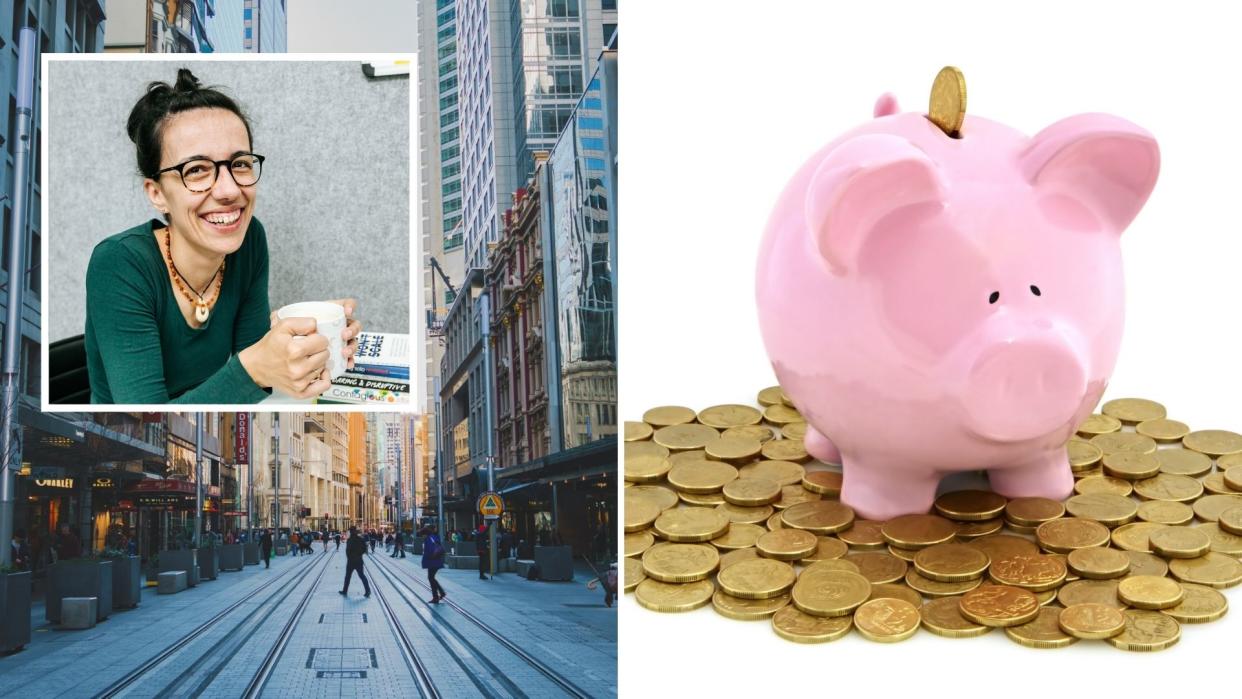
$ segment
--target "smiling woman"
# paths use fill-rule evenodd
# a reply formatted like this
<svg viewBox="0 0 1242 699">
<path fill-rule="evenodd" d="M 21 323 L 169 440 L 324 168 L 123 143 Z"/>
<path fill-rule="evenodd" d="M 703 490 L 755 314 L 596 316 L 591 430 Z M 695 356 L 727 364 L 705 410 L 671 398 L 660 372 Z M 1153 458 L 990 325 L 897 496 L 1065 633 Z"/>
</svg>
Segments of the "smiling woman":
<svg viewBox="0 0 1242 699">
<path fill-rule="evenodd" d="M 85 341 L 92 402 L 138 404 L 179 403 L 254 403 L 266 397 L 268 387 L 299 399 L 318 395 L 328 388 L 329 343 L 310 318 L 273 318 L 268 299 L 268 250 L 265 229 L 253 215 L 264 157 L 254 152 L 250 123 L 235 101 L 217 89 L 201 87 L 189 69 L 179 69 L 175 85 L 154 81 L 129 115 L 127 132 L 134 143 L 145 194 L 163 219 L 153 219 L 103 240 L 94 249 L 87 269 Z M 349 321 L 342 332 L 343 352 L 351 364 L 361 326 L 354 318 L 354 300 L 339 300 Z"/>
</svg>

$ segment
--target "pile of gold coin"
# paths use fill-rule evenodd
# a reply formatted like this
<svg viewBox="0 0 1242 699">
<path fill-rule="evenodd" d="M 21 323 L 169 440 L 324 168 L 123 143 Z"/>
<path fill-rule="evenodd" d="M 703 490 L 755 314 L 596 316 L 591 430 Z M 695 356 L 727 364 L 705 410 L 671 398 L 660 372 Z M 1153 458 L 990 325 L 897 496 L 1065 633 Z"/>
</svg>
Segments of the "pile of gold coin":
<svg viewBox="0 0 1242 699">
<path fill-rule="evenodd" d="M 1166 417 L 1165 407 L 1148 399 L 1111 399 L 1085 421 L 1067 445 L 1068 465 L 1075 478 L 1075 494 L 1062 503 L 1042 498 L 1007 499 L 985 489 L 948 492 L 937 497 L 932 511 L 880 522 L 857 519 L 852 509 L 838 501 L 843 477 L 838 467 L 814 461 L 802 445 L 807 424 L 778 386 L 759 391 L 758 405 L 718 405 L 699 411 L 677 406 L 656 407 L 624 426 L 625 504 L 625 588 L 642 607 L 659 612 L 687 612 L 710 604 L 718 614 L 741 621 L 769 620 L 774 633 L 793 642 L 812 643 L 836 640 L 854 631 L 874 642 L 898 642 L 924 631 L 950 638 L 974 637 L 1001 627 L 1008 638 L 1027 647 L 1055 648 L 1098 639 L 1123 650 L 1152 651 L 1172 647 L 1180 638 L 1182 625 L 1216 621 L 1229 607 L 1221 590 L 1242 582 L 1242 434 L 1221 430 L 1198 430 Z"/>
</svg>

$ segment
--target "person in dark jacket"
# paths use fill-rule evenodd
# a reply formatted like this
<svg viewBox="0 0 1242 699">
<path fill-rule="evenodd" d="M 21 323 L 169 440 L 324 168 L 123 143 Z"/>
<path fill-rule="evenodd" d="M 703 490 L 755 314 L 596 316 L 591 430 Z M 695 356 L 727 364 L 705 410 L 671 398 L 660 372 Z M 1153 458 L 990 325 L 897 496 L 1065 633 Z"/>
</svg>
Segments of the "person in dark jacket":
<svg viewBox="0 0 1242 699">
<path fill-rule="evenodd" d="M 11 543 L 11 560 L 12 564 L 17 570 L 21 571 L 30 569 L 31 559 L 31 551 L 25 539 L 25 534 L 24 530 L 19 528 L 14 531 Z"/>
<path fill-rule="evenodd" d="M 490 571 L 490 552 L 488 536 L 488 529 L 486 525 L 481 525 L 476 532 L 476 552 L 478 560 L 479 579 L 484 580 L 489 579 L 485 573 Z"/>
<path fill-rule="evenodd" d="M 396 533 L 394 539 L 394 549 L 391 557 L 398 557 L 405 558 L 404 541 L 404 537 L 403 532 L 399 530 Z"/>
<path fill-rule="evenodd" d="M 434 605 L 446 597 L 445 591 L 436 579 L 436 574 L 444 565 L 445 549 L 437 533 L 436 525 L 429 525 L 420 532 L 424 537 L 421 564 L 423 568 L 427 570 L 429 584 L 432 591 L 432 599 L 428 601 Z"/>
<path fill-rule="evenodd" d="M 61 536 L 57 548 L 57 552 L 58 560 L 74 559 L 82 557 L 82 545 L 80 540 L 71 530 L 69 524 L 62 524 L 61 529 Z"/>
<path fill-rule="evenodd" d="M 350 535 L 346 543 L 346 551 L 347 559 L 346 576 L 343 589 L 338 592 L 342 595 L 347 595 L 348 589 L 353 572 L 356 570 L 364 586 L 365 598 L 370 596 L 369 583 L 364 573 L 363 556 L 366 552 L 366 545 L 358 534 L 356 527 L 351 527 L 349 531 Z"/>
<path fill-rule="evenodd" d="M 270 568 L 270 563 L 273 544 L 273 538 L 271 530 L 269 529 L 264 531 L 260 539 L 260 546 L 263 560 L 265 564 L 265 568 Z"/>
</svg>

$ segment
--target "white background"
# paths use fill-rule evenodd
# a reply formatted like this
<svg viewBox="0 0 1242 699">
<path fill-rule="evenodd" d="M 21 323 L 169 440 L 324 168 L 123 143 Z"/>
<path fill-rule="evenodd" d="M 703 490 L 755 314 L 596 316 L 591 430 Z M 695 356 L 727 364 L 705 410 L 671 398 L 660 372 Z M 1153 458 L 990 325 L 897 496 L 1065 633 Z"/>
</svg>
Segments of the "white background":
<svg viewBox="0 0 1242 699">
<path fill-rule="evenodd" d="M 759 337 L 753 287 L 756 249 L 771 206 L 793 172 L 814 150 L 870 118 L 876 97 L 891 90 L 903 111 L 925 112 L 932 79 L 945 64 L 960 67 L 968 85 L 968 112 L 1009 125 L 1029 135 L 1068 115 L 1097 111 L 1119 115 L 1152 132 L 1162 148 L 1162 173 L 1148 203 L 1121 239 L 1128 294 L 1124 341 L 1105 400 L 1128 395 L 1156 399 L 1193 429 L 1219 428 L 1242 432 L 1242 160 L 1242 48 L 1239 12 L 1218 10 L 1224 3 L 1182 3 L 1157 12 L 1140 3 L 776 3 L 683 1 L 626 4 L 621 120 L 625 149 L 621 272 L 620 419 L 637 421 L 649 406 L 678 403 L 698 409 L 721 402 L 753 402 L 758 389 L 775 383 Z M 1124 653 L 1098 642 L 1083 642 L 1062 651 L 1018 647 L 997 630 L 980 639 L 950 640 L 924 633 L 893 646 L 870 643 L 856 634 L 831 644 L 803 646 L 776 637 L 767 623 L 729 621 L 706 608 L 681 616 L 650 613 L 625 594 L 620 615 L 620 688 L 624 696 L 798 691 L 934 696 L 1083 694 L 1089 691 L 1185 692 L 1188 678 L 1238 687 L 1210 669 L 1235 666 L 1242 633 L 1242 586 L 1225 591 L 1235 609 L 1213 625 L 1184 625 L 1180 645 L 1157 654 Z"/>
</svg>

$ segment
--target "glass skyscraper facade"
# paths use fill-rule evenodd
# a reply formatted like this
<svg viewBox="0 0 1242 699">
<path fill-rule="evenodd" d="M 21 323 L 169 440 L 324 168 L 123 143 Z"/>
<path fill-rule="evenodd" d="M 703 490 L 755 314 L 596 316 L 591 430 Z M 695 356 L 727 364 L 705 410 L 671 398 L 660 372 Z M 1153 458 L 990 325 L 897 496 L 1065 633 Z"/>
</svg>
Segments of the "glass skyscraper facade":
<svg viewBox="0 0 1242 699">
<path fill-rule="evenodd" d="M 461 168 L 461 133 L 458 106 L 458 86 L 456 20 L 457 7 L 455 0 L 437 0 L 436 24 L 437 28 L 437 91 L 439 102 L 441 205 L 442 215 L 443 248 L 446 253 L 459 248 L 463 245 L 462 224 Z M 452 299 L 445 298 L 445 306 Z"/>
<path fill-rule="evenodd" d="M 286 0 L 244 0 L 243 13 L 243 51 L 248 52 L 276 52 L 281 53 L 287 51 L 287 23 Z"/>
</svg>

